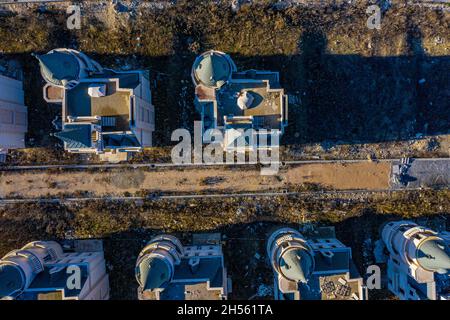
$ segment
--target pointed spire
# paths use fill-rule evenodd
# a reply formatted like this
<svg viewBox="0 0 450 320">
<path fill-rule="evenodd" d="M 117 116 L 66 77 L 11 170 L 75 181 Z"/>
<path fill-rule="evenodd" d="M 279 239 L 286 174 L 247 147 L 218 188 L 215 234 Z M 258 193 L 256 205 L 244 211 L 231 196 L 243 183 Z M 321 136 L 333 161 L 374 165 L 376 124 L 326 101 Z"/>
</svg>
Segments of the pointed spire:
<svg viewBox="0 0 450 320">
<path fill-rule="evenodd" d="M 145 290 L 152 290 L 164 287 L 168 283 L 170 282 L 171 276 L 171 271 L 169 266 L 167 262 L 160 258 L 152 257 L 150 256 L 139 264 L 137 268 L 138 270 L 140 283 Z"/>
<path fill-rule="evenodd" d="M 69 148 L 90 148 L 92 144 L 91 141 L 91 130 L 90 125 L 66 125 L 63 131 L 57 132 L 53 134 L 53 135 L 69 145 Z"/>
<path fill-rule="evenodd" d="M 23 289 L 24 284 L 20 269 L 15 266 L 7 264 L 0 264 L 0 299 L 11 296 L 13 294 Z"/>
<path fill-rule="evenodd" d="M 280 262 L 280 268 L 282 273 L 287 279 L 298 282 L 306 283 L 313 271 L 313 258 L 307 251 L 303 249 L 296 248 L 287 251 L 283 255 Z"/>
<path fill-rule="evenodd" d="M 419 246 L 416 253 L 417 259 L 419 263 L 423 268 L 444 274 L 450 269 L 450 251 L 448 247 L 444 241 L 440 239 L 431 239 L 426 241 Z"/>
</svg>

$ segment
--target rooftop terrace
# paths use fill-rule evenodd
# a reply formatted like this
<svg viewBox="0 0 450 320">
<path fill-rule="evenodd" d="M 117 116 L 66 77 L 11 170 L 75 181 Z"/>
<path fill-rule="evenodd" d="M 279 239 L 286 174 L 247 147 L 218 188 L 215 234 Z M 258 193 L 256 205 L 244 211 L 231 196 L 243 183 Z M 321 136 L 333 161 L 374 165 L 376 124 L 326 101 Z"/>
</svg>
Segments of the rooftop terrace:
<svg viewBox="0 0 450 320">
<path fill-rule="evenodd" d="M 218 121 L 218 125 L 223 125 L 223 116 L 253 116 L 254 118 L 259 117 L 261 122 L 257 125 L 268 129 L 277 129 L 280 127 L 282 107 L 282 92 L 278 91 L 272 91 L 268 88 L 267 83 L 243 82 L 233 82 L 226 86 L 217 94 Z M 238 104 L 239 97 L 246 92 L 253 98 L 252 102 L 246 109 L 241 109 Z"/>
<path fill-rule="evenodd" d="M 130 116 L 130 104 L 131 94 L 128 90 L 122 91 L 118 91 L 116 87 L 116 82 L 112 81 L 107 82 L 99 82 L 98 84 L 106 84 L 106 95 L 102 97 L 93 97 L 89 95 L 88 90 L 93 83 L 91 82 L 82 82 L 73 89 L 66 92 L 66 117 L 90 117 L 94 116 L 109 117 L 113 117 L 115 120 L 107 125 L 108 131 L 128 131 L 130 128 L 129 122 Z"/>
</svg>

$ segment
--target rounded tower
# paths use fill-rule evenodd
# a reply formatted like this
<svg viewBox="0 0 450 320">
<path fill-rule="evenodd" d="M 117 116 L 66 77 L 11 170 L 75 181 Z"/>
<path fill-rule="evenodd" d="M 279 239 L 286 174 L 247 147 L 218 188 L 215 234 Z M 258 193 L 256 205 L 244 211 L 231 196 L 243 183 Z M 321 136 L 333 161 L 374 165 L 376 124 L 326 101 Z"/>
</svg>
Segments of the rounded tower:
<svg viewBox="0 0 450 320">
<path fill-rule="evenodd" d="M 174 266 L 180 263 L 181 258 L 184 253 L 184 249 L 181 243 L 176 237 L 168 235 L 161 235 L 152 239 L 139 254 L 136 264 L 135 271 L 135 275 L 142 291 L 150 290 L 151 291 L 157 290 L 165 287 L 172 280 L 174 273 Z"/>
<path fill-rule="evenodd" d="M 437 272 L 443 274 L 447 273 L 450 269 L 450 250 L 444 239 L 432 230 L 418 225 L 410 221 L 399 221 L 387 223 L 382 230 L 382 238 L 390 254 L 399 257 L 405 264 L 413 264 L 426 270 L 432 272 Z"/>
<path fill-rule="evenodd" d="M 44 263 L 50 263 L 55 261 L 63 255 L 63 251 L 61 247 L 57 242 L 52 241 L 44 242 L 38 241 L 36 242 L 31 242 L 19 250 L 15 250 L 9 253 L 0 260 L 0 298 L 11 297 L 17 296 L 31 284 L 37 274 L 44 270 Z"/>
<path fill-rule="evenodd" d="M 290 281 L 306 283 L 314 270 L 315 263 L 313 250 L 309 245 L 304 237 L 296 230 L 289 228 L 281 228 L 272 233 L 267 242 L 267 254 L 274 271 L 280 276 Z"/>
<path fill-rule="evenodd" d="M 212 50 L 204 53 L 197 57 L 193 65 L 191 74 L 193 82 L 195 86 L 202 85 L 208 87 L 217 89 L 221 87 L 231 79 L 233 72 L 236 72 L 237 68 L 230 56 L 222 52 Z"/>
<path fill-rule="evenodd" d="M 97 63 L 82 53 L 72 49 L 67 49 L 62 48 L 49 51 L 47 54 L 41 55 L 33 55 L 39 60 L 41 73 L 46 82 L 54 86 L 65 88 L 69 89 L 77 85 L 80 80 L 81 79 L 89 77 L 91 74 L 100 73 L 103 71 L 102 67 Z"/>
</svg>

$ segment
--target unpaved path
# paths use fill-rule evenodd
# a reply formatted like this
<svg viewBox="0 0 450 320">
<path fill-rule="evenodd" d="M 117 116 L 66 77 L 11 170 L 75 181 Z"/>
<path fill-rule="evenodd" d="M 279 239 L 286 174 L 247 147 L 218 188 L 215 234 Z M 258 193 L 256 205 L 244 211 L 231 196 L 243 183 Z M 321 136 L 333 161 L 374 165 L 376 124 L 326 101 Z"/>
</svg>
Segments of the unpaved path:
<svg viewBox="0 0 450 320">
<path fill-rule="evenodd" d="M 122 195 L 127 192 L 132 194 L 141 190 L 165 192 L 196 193 L 211 191 L 212 192 L 250 192 L 283 189 L 298 186 L 307 183 L 311 183 L 338 190 L 361 189 L 373 190 L 389 188 L 390 162 L 379 163 L 363 161 L 362 162 L 342 164 L 337 163 L 317 164 L 307 164 L 283 168 L 276 176 L 262 176 L 259 169 L 252 166 L 248 168 L 228 168 L 224 169 L 214 168 L 174 170 L 162 170 L 152 171 L 123 169 L 101 172 L 73 171 L 57 173 L 45 172 L 5 172 L 0 175 L 0 197 L 26 197 L 55 196 L 59 194 L 73 194 L 77 192 L 88 192 L 93 195 L 99 196 L 112 195 Z"/>
<path fill-rule="evenodd" d="M 389 189 L 389 177 L 391 165 L 387 162 L 382 163 L 362 162 L 357 163 L 335 164 L 310 164 L 297 167 L 287 171 L 286 177 L 287 181 L 293 184 L 310 183 L 315 183 L 327 187 L 340 190 L 357 189 L 365 189 L 369 190 L 382 189 Z"/>
</svg>

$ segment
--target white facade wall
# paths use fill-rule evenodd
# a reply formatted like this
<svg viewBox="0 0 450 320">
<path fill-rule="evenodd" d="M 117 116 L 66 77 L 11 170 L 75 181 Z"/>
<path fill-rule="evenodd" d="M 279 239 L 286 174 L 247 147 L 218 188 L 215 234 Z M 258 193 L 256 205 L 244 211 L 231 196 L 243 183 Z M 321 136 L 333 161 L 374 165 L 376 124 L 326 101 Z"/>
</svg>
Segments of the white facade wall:
<svg viewBox="0 0 450 320">
<path fill-rule="evenodd" d="M 415 258 L 417 249 L 418 242 L 428 237 L 437 235 L 437 233 L 429 229 L 420 226 L 410 221 L 389 222 L 382 230 L 382 238 L 389 252 L 387 264 L 388 289 L 402 300 L 420 300 L 425 298 L 432 300 L 438 299 L 436 291 L 436 284 L 434 276 L 434 272 L 422 268 Z M 422 291 L 417 290 L 414 286 L 423 288 Z"/>
<path fill-rule="evenodd" d="M 0 75 L 0 152 L 9 150 L 7 149 L 21 148 L 25 148 L 25 134 L 27 131 L 27 109 L 24 105 L 24 93 L 22 87 L 22 82 L 17 80 L 5 77 Z"/>
<path fill-rule="evenodd" d="M 103 252 L 72 252 L 64 253 L 60 244 L 52 241 L 44 242 L 39 241 L 30 243 L 25 246 L 20 250 L 16 250 L 11 252 L 1 259 L 0 263 L 17 265 L 25 274 L 24 292 L 27 292 L 28 287 L 33 281 L 37 274 L 44 271 L 44 267 L 65 268 L 72 266 L 87 266 L 88 272 L 87 279 L 78 295 L 74 297 L 65 297 L 63 294 L 63 300 L 105 300 L 109 299 L 109 281 Z M 50 287 L 41 287 L 37 290 L 52 292 L 62 290 L 59 288 L 54 288 Z M 30 251 L 33 255 L 23 255 Z M 53 255 L 49 255 L 51 251 Z"/>
<path fill-rule="evenodd" d="M 152 140 L 152 134 L 155 129 L 155 114 L 154 107 L 151 102 L 151 95 L 150 84 L 147 78 L 145 78 L 141 73 L 140 78 L 141 84 L 133 91 L 134 109 L 134 114 L 135 124 L 133 130 L 140 143 L 142 147 L 150 147 L 153 145 Z"/>
</svg>

